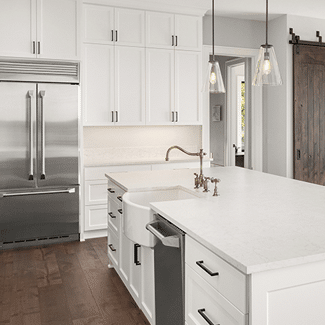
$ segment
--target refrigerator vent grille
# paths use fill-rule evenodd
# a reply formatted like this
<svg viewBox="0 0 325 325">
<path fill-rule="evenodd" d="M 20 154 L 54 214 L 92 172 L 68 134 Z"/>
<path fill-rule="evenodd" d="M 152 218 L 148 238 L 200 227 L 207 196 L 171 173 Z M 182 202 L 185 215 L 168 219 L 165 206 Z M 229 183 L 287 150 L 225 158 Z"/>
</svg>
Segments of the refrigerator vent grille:
<svg viewBox="0 0 325 325">
<path fill-rule="evenodd" d="M 73 234 L 71 235 L 62 235 L 58 236 L 42 237 L 29 239 L 12 241 L 6 242 L 0 242 L 0 250 L 19 248 L 34 246 L 45 245 L 59 243 L 74 241 L 80 241 L 79 234 Z"/>
<path fill-rule="evenodd" d="M 18 60 L 0 60 L 0 80 L 7 81 L 25 81 L 36 82 L 40 81 L 51 82 L 70 82 L 79 83 L 79 62 L 68 62 L 46 61 Z"/>
</svg>

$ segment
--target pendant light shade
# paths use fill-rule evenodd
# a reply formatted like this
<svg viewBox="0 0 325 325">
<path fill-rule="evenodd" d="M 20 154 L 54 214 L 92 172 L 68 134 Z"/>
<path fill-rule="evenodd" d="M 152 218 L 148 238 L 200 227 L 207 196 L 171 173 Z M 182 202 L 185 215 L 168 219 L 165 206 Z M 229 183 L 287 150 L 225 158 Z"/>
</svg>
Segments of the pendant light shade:
<svg viewBox="0 0 325 325">
<path fill-rule="evenodd" d="M 259 52 L 258 61 L 257 59 L 256 69 L 252 84 L 255 86 L 258 86 L 263 84 L 276 86 L 277 85 L 281 85 L 282 81 L 274 48 L 272 45 L 268 44 L 268 0 L 266 0 L 266 43 L 261 46 Z"/>
<path fill-rule="evenodd" d="M 205 81 L 204 90 L 204 91 L 208 91 L 215 94 L 218 93 L 225 93 L 225 89 L 219 64 L 218 61 L 211 59 L 208 63 L 208 70 Z"/>
<path fill-rule="evenodd" d="M 225 93 L 225 89 L 219 64 L 214 54 L 214 0 L 212 0 L 212 55 L 208 63 L 207 75 L 206 76 L 205 83 L 203 87 L 203 91 L 213 93 Z"/>
</svg>

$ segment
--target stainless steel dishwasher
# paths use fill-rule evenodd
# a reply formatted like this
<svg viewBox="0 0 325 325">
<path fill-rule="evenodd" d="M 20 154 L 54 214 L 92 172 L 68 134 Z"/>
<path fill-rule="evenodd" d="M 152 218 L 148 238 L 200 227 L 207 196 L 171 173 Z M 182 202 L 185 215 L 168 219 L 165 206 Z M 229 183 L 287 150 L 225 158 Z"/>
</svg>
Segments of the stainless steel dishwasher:
<svg viewBox="0 0 325 325">
<path fill-rule="evenodd" d="M 154 249 L 155 290 L 156 325 L 185 325 L 185 303 L 184 299 L 185 287 L 184 283 L 185 279 L 184 274 L 184 253 L 185 233 L 158 214 L 155 214 L 156 220 L 148 223 L 145 227 L 158 239 Z"/>
</svg>

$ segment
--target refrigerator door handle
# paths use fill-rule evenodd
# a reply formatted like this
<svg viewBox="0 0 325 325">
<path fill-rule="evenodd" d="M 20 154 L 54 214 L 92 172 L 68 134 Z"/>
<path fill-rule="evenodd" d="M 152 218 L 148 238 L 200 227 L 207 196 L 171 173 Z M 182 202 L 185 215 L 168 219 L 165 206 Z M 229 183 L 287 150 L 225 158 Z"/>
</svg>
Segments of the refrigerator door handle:
<svg viewBox="0 0 325 325">
<path fill-rule="evenodd" d="M 75 188 L 66 188 L 68 189 L 58 190 L 40 191 L 21 192 L 5 193 L 6 192 L 0 193 L 0 198 L 10 197 L 23 196 L 33 195 L 50 194 L 70 194 L 75 193 Z"/>
<path fill-rule="evenodd" d="M 39 93 L 41 101 L 41 112 L 40 110 L 41 119 L 40 123 L 41 129 L 41 174 L 40 179 L 45 179 L 45 127 L 44 108 L 44 101 L 45 91 L 40 91 Z"/>
<path fill-rule="evenodd" d="M 33 144 L 34 144 L 33 137 L 33 120 L 32 115 L 33 117 L 32 110 L 32 97 L 34 96 L 34 92 L 33 90 L 29 90 L 27 94 L 29 103 L 30 122 L 29 135 L 29 141 L 30 159 L 30 168 L 28 180 L 32 180 L 34 179 L 33 172 L 34 174 L 33 165 L 33 153 L 34 149 Z"/>
</svg>

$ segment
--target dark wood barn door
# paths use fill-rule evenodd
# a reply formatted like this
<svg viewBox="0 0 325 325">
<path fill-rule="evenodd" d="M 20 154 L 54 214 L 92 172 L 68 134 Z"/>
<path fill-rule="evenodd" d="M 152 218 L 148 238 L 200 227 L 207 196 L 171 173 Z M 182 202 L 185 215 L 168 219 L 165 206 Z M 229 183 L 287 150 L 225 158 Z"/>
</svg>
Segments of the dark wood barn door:
<svg viewBox="0 0 325 325">
<path fill-rule="evenodd" d="M 293 67 L 294 87 L 294 178 L 296 179 L 318 184 L 325 185 L 325 47 L 311 46 L 293 45 L 293 59 L 294 63 Z"/>
</svg>

